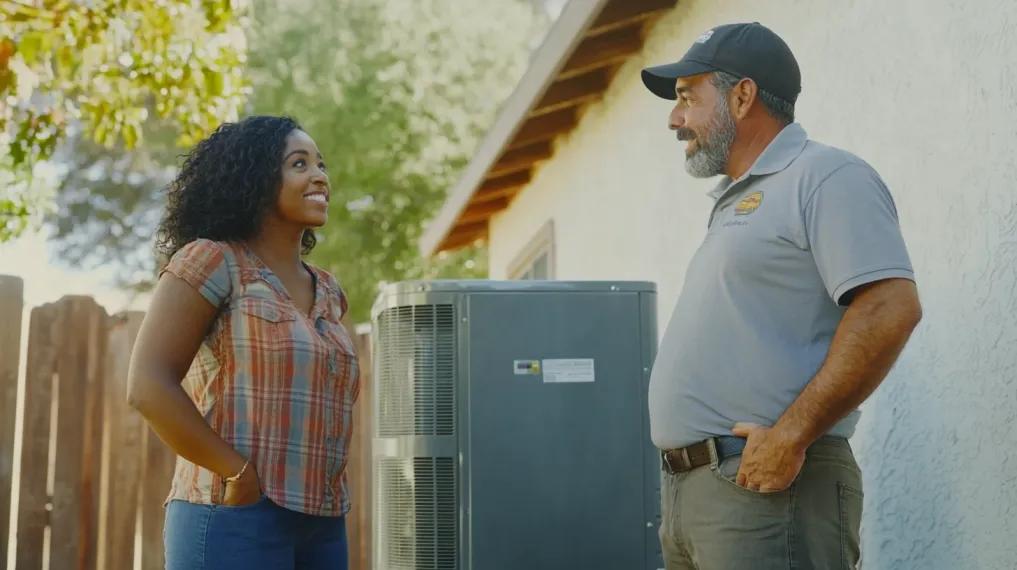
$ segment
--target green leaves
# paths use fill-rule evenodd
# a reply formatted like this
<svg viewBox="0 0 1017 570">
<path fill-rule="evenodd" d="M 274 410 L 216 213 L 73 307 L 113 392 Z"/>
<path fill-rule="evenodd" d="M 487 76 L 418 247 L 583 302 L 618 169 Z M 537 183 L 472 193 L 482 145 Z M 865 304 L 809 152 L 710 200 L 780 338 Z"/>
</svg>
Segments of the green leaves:
<svg viewBox="0 0 1017 570">
<path fill-rule="evenodd" d="M 245 113 L 295 116 L 316 141 L 328 164 L 333 191 L 328 225 L 322 229 L 311 260 L 335 273 L 350 297 L 353 322 L 366 321 L 380 282 L 396 280 L 485 276 L 485 250 L 472 248 L 426 260 L 418 254 L 417 243 L 425 223 L 435 214 L 497 111 L 525 70 L 530 50 L 549 24 L 528 0 L 505 0 L 477 3 L 478 9 L 464 10 L 462 0 L 285 0 L 256 0 L 249 15 L 228 0 L 201 0 L 198 12 L 179 12 L 181 2 L 122 1 L 132 8 L 112 21 L 108 14 L 93 13 L 76 28 L 82 38 L 119 37 L 126 25 L 133 49 L 111 55 L 100 40 L 75 48 L 72 75 L 79 78 L 88 68 L 89 86 L 76 101 L 87 135 L 67 140 L 60 154 L 66 154 L 52 221 L 61 255 L 78 265 L 117 264 L 123 279 L 136 284 L 153 276 L 150 243 L 165 197 L 158 191 L 172 178 L 180 145 L 192 145 L 221 121 L 231 119 L 243 100 Z M 231 33 L 241 27 L 245 28 L 236 43 Z M 115 145 L 111 151 L 94 141 Z M 178 6 L 175 16 L 165 6 Z M 140 28 L 164 32 L 138 33 Z M 131 114 L 149 109 L 148 116 Z"/>
<path fill-rule="evenodd" d="M 18 52 L 27 66 L 35 66 L 40 64 L 42 59 L 42 54 L 46 52 L 49 45 L 48 36 L 41 32 L 37 31 L 32 31 L 24 34 L 18 43 Z"/>
<path fill-rule="evenodd" d="M 244 4 L 235 0 L 161 0 L 100 0 L 92 2 L 46 2 L 41 5 L 0 1 L 0 153 L 10 154 L 9 175 L 29 181 L 33 165 L 49 159 L 72 123 L 80 123 L 86 137 L 110 149 L 120 141 L 129 149 L 143 143 L 143 125 L 149 117 L 148 108 L 153 108 L 179 131 L 179 144 L 194 144 L 224 120 L 234 118 L 246 98 L 247 84 L 242 63 L 246 58 L 246 43 L 242 27 Z M 13 203 L 16 189 L 0 188 L 0 198 Z M 15 218 L 33 207 L 17 207 Z"/>
<path fill-rule="evenodd" d="M 284 4 L 264 0 L 255 3 L 251 48 L 252 105 L 256 113 L 295 115 L 319 145 L 330 168 L 333 195 L 329 223 L 321 232 L 312 260 L 333 271 L 351 297 L 351 318 L 366 321 L 380 282 L 418 278 L 483 276 L 487 272 L 483 251 L 471 249 L 431 260 L 421 259 L 416 245 L 424 225 L 440 206 L 500 104 L 524 72 L 532 42 L 542 36 L 547 22 L 524 0 L 505 0 L 483 3 L 483 10 L 463 10 L 459 0 L 416 0 L 412 2 L 292 0 Z"/>
<path fill-rule="evenodd" d="M 9 239 L 23 231 L 26 225 L 29 217 L 29 213 L 28 208 L 24 204 L 11 199 L 0 198 L 0 242 Z"/>
</svg>

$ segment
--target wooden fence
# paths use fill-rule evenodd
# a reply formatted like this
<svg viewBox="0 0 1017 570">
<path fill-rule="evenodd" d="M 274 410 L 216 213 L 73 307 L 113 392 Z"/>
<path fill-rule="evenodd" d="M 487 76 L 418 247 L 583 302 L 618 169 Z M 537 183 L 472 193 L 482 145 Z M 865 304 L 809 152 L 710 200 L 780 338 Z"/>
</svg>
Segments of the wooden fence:
<svg viewBox="0 0 1017 570">
<path fill-rule="evenodd" d="M 143 570 L 163 568 L 163 502 L 169 488 L 176 457 L 126 403 L 126 385 L 129 357 L 143 314 L 134 311 L 110 316 L 90 297 L 72 296 L 32 309 L 28 325 L 20 463 L 19 473 L 14 473 L 16 399 L 23 310 L 22 280 L 0 275 L 0 568 L 8 562 L 8 547 L 16 548 L 16 569 L 36 570 L 48 565 L 50 569 L 134 569 L 136 556 Z M 362 411 L 370 410 L 370 343 L 368 333 L 355 335 L 363 366 L 361 395 L 355 415 L 354 438 L 350 453 L 349 474 L 354 510 L 348 518 L 351 569 L 370 570 L 370 416 Z M 14 484 L 19 486 L 14 541 L 8 545 L 10 511 Z"/>
</svg>

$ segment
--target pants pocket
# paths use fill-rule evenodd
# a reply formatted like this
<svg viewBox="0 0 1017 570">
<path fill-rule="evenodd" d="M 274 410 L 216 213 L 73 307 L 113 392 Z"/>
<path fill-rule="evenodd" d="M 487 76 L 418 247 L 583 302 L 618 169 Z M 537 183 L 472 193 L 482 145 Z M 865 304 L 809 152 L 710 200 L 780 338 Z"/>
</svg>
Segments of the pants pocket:
<svg viewBox="0 0 1017 570">
<path fill-rule="evenodd" d="M 741 493 L 751 497 L 764 498 L 768 498 L 777 497 L 788 494 L 788 489 L 774 492 L 765 492 L 755 491 L 741 486 L 737 484 L 737 474 L 739 470 L 742 456 L 740 454 L 727 457 L 715 466 L 710 466 L 709 468 L 716 478 L 726 483 Z"/>
<path fill-rule="evenodd" d="M 211 505 L 194 504 L 180 500 L 172 500 L 166 508 L 164 525 L 164 539 L 165 569 L 170 570 L 200 570 L 206 567 L 205 557 L 208 529 L 213 509 Z"/>
<path fill-rule="evenodd" d="M 253 503 L 245 505 L 240 505 L 236 506 L 232 505 L 220 504 L 214 505 L 218 509 L 230 512 L 236 512 L 250 510 L 254 510 L 264 505 L 269 500 L 266 495 L 262 494 L 258 500 Z"/>
<path fill-rule="evenodd" d="M 840 522 L 841 563 L 844 570 L 853 570 L 857 568 L 860 556 L 860 538 L 859 534 L 863 505 L 863 492 L 838 481 L 838 499 Z"/>
</svg>

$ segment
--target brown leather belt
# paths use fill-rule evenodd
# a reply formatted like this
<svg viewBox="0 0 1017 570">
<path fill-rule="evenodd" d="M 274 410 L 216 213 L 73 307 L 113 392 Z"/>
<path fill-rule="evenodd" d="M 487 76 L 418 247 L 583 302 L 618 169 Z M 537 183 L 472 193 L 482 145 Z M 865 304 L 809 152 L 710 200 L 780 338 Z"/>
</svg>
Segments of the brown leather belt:
<svg viewBox="0 0 1017 570">
<path fill-rule="evenodd" d="M 687 472 L 699 467 L 711 464 L 712 460 L 711 446 L 715 451 L 719 462 L 728 457 L 740 454 L 744 448 L 746 439 L 737 437 L 725 436 L 702 441 L 682 448 L 661 450 L 662 469 L 671 475 Z"/>
</svg>

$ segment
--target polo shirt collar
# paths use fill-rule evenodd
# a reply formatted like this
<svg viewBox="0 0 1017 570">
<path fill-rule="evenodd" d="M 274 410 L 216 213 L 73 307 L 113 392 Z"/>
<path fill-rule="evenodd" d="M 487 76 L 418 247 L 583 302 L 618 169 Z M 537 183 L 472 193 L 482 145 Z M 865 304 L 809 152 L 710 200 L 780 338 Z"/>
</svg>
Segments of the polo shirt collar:
<svg viewBox="0 0 1017 570">
<path fill-rule="evenodd" d="M 804 128 L 799 123 L 791 123 L 784 128 L 769 144 L 742 178 L 772 174 L 784 170 L 799 156 L 804 149 L 808 141 L 808 137 Z M 719 199 L 732 184 L 737 181 L 724 176 L 715 188 L 708 192 L 709 196 L 715 200 Z"/>
</svg>

